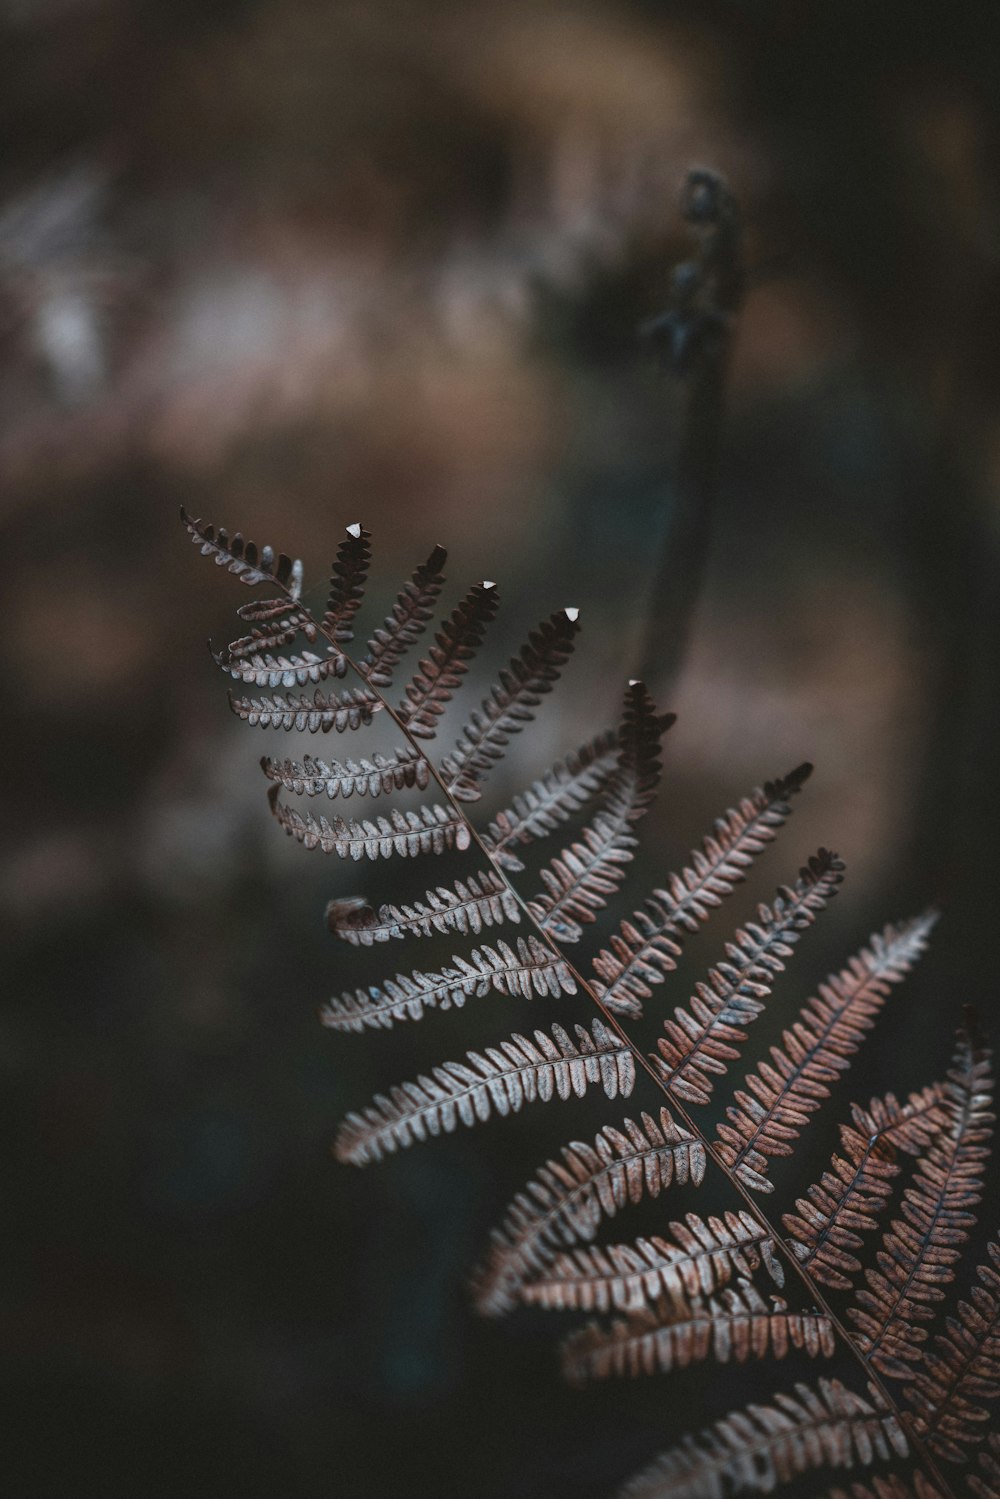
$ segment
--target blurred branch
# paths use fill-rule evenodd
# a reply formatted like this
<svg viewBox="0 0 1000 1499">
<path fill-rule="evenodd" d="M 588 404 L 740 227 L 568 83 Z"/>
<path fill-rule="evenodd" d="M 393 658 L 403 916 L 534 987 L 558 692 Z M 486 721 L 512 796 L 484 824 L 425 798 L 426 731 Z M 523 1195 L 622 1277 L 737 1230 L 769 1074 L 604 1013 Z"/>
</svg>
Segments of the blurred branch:
<svg viewBox="0 0 1000 1499">
<path fill-rule="evenodd" d="M 682 214 L 698 241 L 697 256 L 676 266 L 672 276 L 672 306 L 642 327 L 641 334 L 658 353 L 664 371 L 686 381 L 687 391 L 684 419 L 677 456 L 672 506 L 653 588 L 648 624 L 637 670 L 661 691 L 673 687 L 682 663 L 707 559 L 719 469 L 726 378 L 736 319 L 745 294 L 742 235 L 737 203 L 721 176 L 702 169 L 689 171 L 682 193 Z"/>
</svg>

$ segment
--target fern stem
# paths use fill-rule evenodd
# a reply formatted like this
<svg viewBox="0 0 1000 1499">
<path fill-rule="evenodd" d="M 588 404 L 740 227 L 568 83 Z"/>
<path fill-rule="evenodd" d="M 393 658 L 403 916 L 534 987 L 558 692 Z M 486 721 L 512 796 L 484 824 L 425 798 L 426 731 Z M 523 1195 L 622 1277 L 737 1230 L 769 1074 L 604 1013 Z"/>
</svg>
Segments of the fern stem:
<svg viewBox="0 0 1000 1499">
<path fill-rule="evenodd" d="M 958 1499 L 926 1445 L 914 1430 L 908 1415 L 896 1401 L 883 1378 L 858 1349 L 842 1320 L 812 1276 L 806 1271 L 755 1198 L 726 1165 L 713 1145 L 635 1041 L 629 1036 L 617 1016 L 607 1008 L 587 980 L 537 918 L 501 865 L 497 862 L 468 815 L 465 805 L 456 799 L 431 756 L 380 691 L 324 625 L 309 614 L 314 627 L 344 656 L 348 666 L 380 700 L 384 710 L 414 751 L 426 758 L 431 778 L 459 818 L 469 827 L 470 839 L 506 885 L 530 926 L 595 1005 L 609 1029 L 613 1031 L 661 1093 L 746 1205 L 752 1216 L 769 1234 L 818 1307 L 829 1318 L 839 1336 L 868 1379 L 878 1390 L 888 1411 L 898 1420 L 916 1456 L 944 1499 Z"/>
</svg>

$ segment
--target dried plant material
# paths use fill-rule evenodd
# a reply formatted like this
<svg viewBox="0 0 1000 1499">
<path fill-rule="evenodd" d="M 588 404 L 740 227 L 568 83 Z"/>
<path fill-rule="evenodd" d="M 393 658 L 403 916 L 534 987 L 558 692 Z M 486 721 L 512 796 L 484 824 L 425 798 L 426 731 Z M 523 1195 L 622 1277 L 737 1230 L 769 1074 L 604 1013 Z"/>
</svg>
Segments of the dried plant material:
<svg viewBox="0 0 1000 1499">
<path fill-rule="evenodd" d="M 800 937 L 836 893 L 844 866 L 837 856 L 822 848 L 802 870 L 794 888 L 781 887 L 772 905 L 760 904 L 756 921 L 739 930 L 725 948 L 726 958 L 710 970 L 706 981 L 699 983 L 687 1010 L 678 1007 L 664 1025 L 665 1037 L 660 1039 L 654 1061 L 660 1076 L 673 1095 L 689 1103 L 706 1104 L 712 1095 L 715 1077 L 724 1074 L 746 1037 L 744 1028 L 759 1016 L 776 974 L 782 971 Z"/>
<path fill-rule="evenodd" d="M 378 1095 L 362 1114 L 349 1113 L 338 1134 L 334 1151 L 339 1159 L 362 1166 L 428 1135 L 452 1132 L 458 1127 L 519 1111 L 526 1103 L 583 1096 L 591 1085 L 599 1085 L 608 1099 L 630 1096 L 635 1080 L 635 1063 L 630 1049 L 597 1019 L 588 1030 L 576 1025 L 574 1038 L 560 1026 L 552 1026 L 551 1036 L 537 1029 L 531 1039 L 519 1034 L 481 1052 L 470 1052 L 463 1063 L 445 1063 L 416 1081 L 393 1088 L 388 1096 Z"/>
</svg>

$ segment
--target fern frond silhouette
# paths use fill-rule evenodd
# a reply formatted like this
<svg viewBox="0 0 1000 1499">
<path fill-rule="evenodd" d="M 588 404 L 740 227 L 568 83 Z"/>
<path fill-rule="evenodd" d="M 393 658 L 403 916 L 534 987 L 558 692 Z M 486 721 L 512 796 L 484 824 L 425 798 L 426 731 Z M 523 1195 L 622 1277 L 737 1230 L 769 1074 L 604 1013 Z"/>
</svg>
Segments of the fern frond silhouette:
<svg viewBox="0 0 1000 1499">
<path fill-rule="evenodd" d="M 572 1332 L 564 1343 L 564 1369 L 574 1381 L 668 1372 L 702 1359 L 743 1365 L 798 1356 L 853 1365 L 855 1385 L 826 1376 L 734 1411 L 666 1453 L 622 1491 L 624 1496 L 721 1499 L 742 1490 L 766 1492 L 821 1468 L 873 1470 L 846 1490 L 856 1499 L 955 1499 L 944 1468 L 981 1459 L 967 1486 L 980 1499 L 1000 1494 L 1000 1447 L 988 1434 L 986 1405 L 1000 1396 L 1000 1248 L 993 1242 L 966 1299 L 933 1327 L 976 1219 L 992 1121 L 990 1057 L 967 1016 L 948 1075 L 901 1101 L 893 1094 L 849 1105 L 837 1155 L 777 1220 L 767 1215 L 773 1162 L 789 1157 L 820 1110 L 839 1097 L 853 1057 L 928 944 L 934 913 L 886 925 L 821 985 L 739 1088 L 727 1076 L 784 971 L 843 881 L 844 863 L 822 848 L 736 931 L 687 1001 L 672 1005 L 651 1054 L 626 1029 L 671 977 L 686 940 L 714 917 L 781 832 L 812 769 L 807 763 L 751 792 L 718 820 L 682 869 L 666 876 L 585 965 L 569 956 L 623 884 L 662 773 L 661 741 L 674 716 L 661 712 L 639 680 L 628 683 L 620 723 L 564 756 L 482 826 L 471 820 L 487 777 L 554 687 L 576 644 L 578 610 L 557 611 L 536 628 L 440 758 L 430 748 L 499 606 L 494 583 L 476 583 L 446 619 L 406 686 L 389 697 L 398 666 L 429 625 L 444 582 L 441 546 L 416 570 L 358 661 L 349 652 L 371 562 L 370 533 L 355 523 L 337 550 L 325 612 L 318 619 L 302 602 L 302 564 L 183 515 L 197 548 L 246 585 L 266 587 L 271 595 L 239 612 L 252 631 L 213 656 L 231 678 L 286 695 L 229 697 L 234 714 L 259 729 L 357 734 L 381 713 L 400 738 L 396 749 L 349 758 L 262 758 L 271 808 L 280 828 L 307 847 L 350 860 L 420 859 L 449 850 L 464 861 L 460 874 L 408 901 L 340 895 L 326 906 L 332 936 L 361 950 L 447 937 L 459 949 L 446 961 L 400 971 L 329 999 L 320 1015 L 325 1026 L 351 1034 L 415 1022 L 489 994 L 577 1005 L 572 1025 L 545 1018 L 535 1030 L 490 1040 L 376 1096 L 344 1119 L 334 1143 L 337 1158 L 362 1167 L 428 1138 L 595 1091 L 613 1103 L 644 1091 L 631 1118 L 610 1118 L 591 1143 L 572 1139 L 515 1197 L 471 1281 L 476 1309 L 493 1318 L 525 1306 L 602 1318 Z M 606 1224 L 684 1184 L 698 1188 L 710 1172 L 733 1193 L 722 1217 L 689 1212 L 636 1241 L 596 1242 Z M 525 850 L 580 818 L 583 824 L 541 869 L 541 890 L 525 896 L 514 882 Z M 368 817 L 301 812 L 288 799 L 376 804 Z M 430 797 L 414 809 L 393 804 L 402 792 Z M 332 690 L 323 678 L 358 679 Z"/>
</svg>

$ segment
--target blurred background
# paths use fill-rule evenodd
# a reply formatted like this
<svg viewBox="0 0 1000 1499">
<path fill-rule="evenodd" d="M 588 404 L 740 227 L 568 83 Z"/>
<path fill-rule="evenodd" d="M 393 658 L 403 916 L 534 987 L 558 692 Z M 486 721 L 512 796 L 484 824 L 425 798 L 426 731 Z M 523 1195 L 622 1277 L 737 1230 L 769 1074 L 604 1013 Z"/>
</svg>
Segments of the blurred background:
<svg viewBox="0 0 1000 1499">
<path fill-rule="evenodd" d="M 7 996 L 0 1049 L 8 1142 L 2 1359 L 11 1493 L 252 1496 L 464 1494 L 484 1499 L 598 1499 L 682 1430 L 745 1398 L 728 1375 L 573 1393 L 560 1384 L 552 1321 L 523 1314 L 498 1327 L 474 1321 L 464 1284 L 490 1226 L 544 1157 L 620 1114 L 596 1103 L 532 1111 L 361 1173 L 330 1161 L 337 1119 L 380 1087 L 506 1031 L 578 1017 L 574 1003 L 489 999 L 383 1036 L 335 1037 L 316 1023 L 328 995 L 425 959 L 396 945 L 361 963 L 322 929 L 325 900 L 360 890 L 406 900 L 455 872 L 451 865 L 345 867 L 288 843 L 266 815 L 261 753 L 363 754 L 355 743 L 298 744 L 236 723 L 203 639 L 222 640 L 247 592 L 199 559 L 177 524 L 177 505 L 304 557 L 309 598 L 319 601 L 341 527 L 360 518 L 376 538 L 368 627 L 436 540 L 450 546 L 448 606 L 474 578 L 498 578 L 504 603 L 464 707 L 543 614 L 578 605 L 585 634 L 561 689 L 492 780 L 486 812 L 615 716 L 624 679 L 641 667 L 680 719 L 668 738 L 665 783 L 622 915 L 677 864 L 726 805 L 808 757 L 818 769 L 777 849 L 686 959 L 670 997 L 681 1003 L 727 934 L 822 842 L 847 859 L 848 881 L 773 1000 L 771 1040 L 818 979 L 883 923 L 937 902 L 945 909 L 932 954 L 899 997 L 790 1180 L 823 1163 L 849 1098 L 938 1076 L 963 1001 L 996 1018 L 994 967 L 1000 437 L 1000 17 L 995 4 L 784 0 L 495 0 L 217 0 L 3 0 L 0 195 L 0 509 L 10 765 L 1 878 Z M 677 191 L 692 163 L 724 172 L 743 207 L 750 283 L 732 360 L 719 494 L 681 675 L 660 671 L 656 620 L 687 559 L 670 551 L 686 380 L 661 371 L 635 330 L 668 305 L 671 267 L 691 252 Z M 630 1237 L 688 1209 L 684 1196 L 616 1227 Z M 755 1375 L 763 1395 L 802 1371 Z"/>
</svg>

